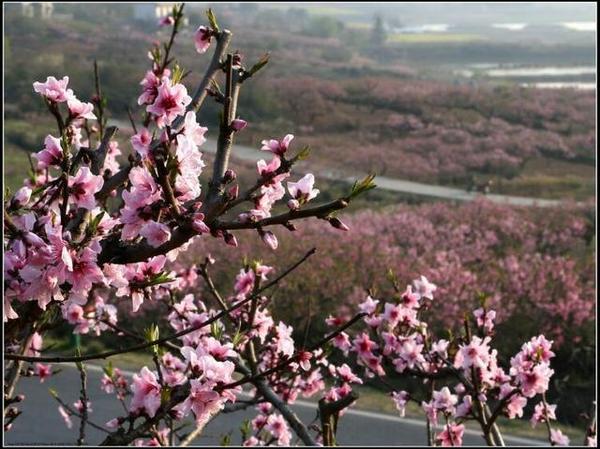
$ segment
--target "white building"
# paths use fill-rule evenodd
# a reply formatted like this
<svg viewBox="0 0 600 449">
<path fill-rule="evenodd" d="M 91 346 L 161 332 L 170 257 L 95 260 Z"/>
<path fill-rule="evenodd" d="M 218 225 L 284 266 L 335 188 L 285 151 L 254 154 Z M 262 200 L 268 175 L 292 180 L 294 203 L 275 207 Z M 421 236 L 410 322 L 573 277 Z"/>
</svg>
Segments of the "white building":
<svg viewBox="0 0 600 449">
<path fill-rule="evenodd" d="M 177 3 L 166 2 L 161 3 L 138 3 L 134 5 L 134 17 L 136 20 L 149 21 L 155 22 L 164 17 L 171 15 L 174 7 Z M 183 17 L 183 24 L 187 26 L 188 22 L 187 17 Z"/>
<path fill-rule="evenodd" d="M 45 20 L 51 18 L 53 13 L 54 7 L 52 2 L 25 2 L 21 3 L 22 11 L 23 16 L 31 18 L 40 18 Z"/>
</svg>

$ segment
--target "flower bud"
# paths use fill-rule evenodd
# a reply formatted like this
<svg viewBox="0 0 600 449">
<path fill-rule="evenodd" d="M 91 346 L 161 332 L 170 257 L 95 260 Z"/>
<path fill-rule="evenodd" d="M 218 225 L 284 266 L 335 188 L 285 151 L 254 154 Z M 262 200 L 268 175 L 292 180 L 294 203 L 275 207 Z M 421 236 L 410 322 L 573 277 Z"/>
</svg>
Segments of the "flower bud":
<svg viewBox="0 0 600 449">
<path fill-rule="evenodd" d="M 236 172 L 234 170 L 230 169 L 228 169 L 224 174 L 222 181 L 223 184 L 227 184 L 235 180 L 236 180 L 237 176 Z"/>
<path fill-rule="evenodd" d="M 245 120 L 237 118 L 238 119 L 234 119 L 231 123 L 231 127 L 235 132 L 239 131 L 243 129 L 247 126 L 247 122 Z"/>
<path fill-rule="evenodd" d="M 234 200 L 238 198 L 239 192 L 239 187 L 236 183 L 236 185 L 232 186 L 228 191 L 229 200 Z"/>
<path fill-rule="evenodd" d="M 290 199 L 287 204 L 287 205 L 289 209 L 294 211 L 298 209 L 300 206 L 299 201 L 294 199 Z"/>
<path fill-rule="evenodd" d="M 235 68 L 241 68 L 242 62 L 243 57 L 242 54 L 237 51 L 233 54 L 232 61 L 232 67 Z"/>
<path fill-rule="evenodd" d="M 268 246 L 273 250 L 276 250 L 278 246 L 278 241 L 275 235 L 270 231 L 263 231 L 259 229 L 259 234 L 264 243 Z"/>
<path fill-rule="evenodd" d="M 13 204 L 15 207 L 19 207 L 24 205 L 28 203 L 31 197 L 32 191 L 30 188 L 25 186 L 21 188 L 17 191 L 13 197 Z"/>
<path fill-rule="evenodd" d="M 234 235 L 226 231 L 224 231 L 223 234 L 225 243 L 228 245 L 235 247 L 239 246 L 237 240 Z"/>
<path fill-rule="evenodd" d="M 344 231 L 349 231 L 349 227 L 336 217 L 332 217 L 328 219 L 329 223 L 335 228 Z"/>
<path fill-rule="evenodd" d="M 288 221 L 289 222 L 287 222 L 283 224 L 289 231 L 293 232 L 297 230 L 297 228 L 293 223 Z"/>
</svg>

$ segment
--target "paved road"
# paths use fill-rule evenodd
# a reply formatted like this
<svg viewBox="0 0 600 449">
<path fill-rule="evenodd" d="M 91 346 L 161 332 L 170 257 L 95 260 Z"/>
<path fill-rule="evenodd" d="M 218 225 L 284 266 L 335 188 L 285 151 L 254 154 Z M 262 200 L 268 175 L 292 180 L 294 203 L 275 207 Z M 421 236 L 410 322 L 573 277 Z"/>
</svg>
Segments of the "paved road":
<svg viewBox="0 0 600 449">
<path fill-rule="evenodd" d="M 415 182 L 381 176 L 376 176 L 376 183 L 378 188 L 396 192 L 438 198 L 461 201 L 470 201 L 481 196 L 481 194 L 450 187 Z M 560 204 L 560 200 L 555 200 L 495 194 L 489 194 L 485 197 L 496 203 L 526 206 L 552 207 Z M 267 154 L 259 149 L 235 143 L 231 156 L 246 161 L 255 162 L 261 159 L 269 158 Z M 332 170 L 313 171 L 318 177 L 351 183 L 365 176 L 365 173 L 344 173 Z M 202 151 L 215 154 L 217 145 L 215 139 L 209 138 L 202 147 Z M 123 129 L 131 130 L 131 125 L 127 122 L 113 119 L 111 123 Z"/>
<path fill-rule="evenodd" d="M 72 365 L 61 365 L 64 370 L 41 384 L 37 378 L 23 378 L 19 384 L 16 392 L 26 394 L 26 399 L 19 408 L 24 412 L 14 423 L 13 429 L 5 434 L 5 445 L 74 445 L 78 437 L 79 420 L 73 417 L 73 429 L 68 429 L 56 410 L 58 405 L 48 392 L 48 387 L 58 391 L 61 398 L 70 404 L 78 400 L 79 375 Z M 338 431 L 340 445 L 426 445 L 423 422 L 394 416 L 356 410 L 350 410 L 341 418 Z M 101 425 L 117 415 L 124 414 L 122 407 L 113 395 L 106 394 L 99 389 L 101 372 L 97 367 L 88 365 L 88 388 L 93 410 L 89 418 L 95 423 Z M 203 435 L 194 441 L 193 445 L 218 445 L 222 435 L 233 429 L 232 444 L 240 444 L 240 434 L 238 428 L 243 419 L 251 419 L 256 415 L 252 410 L 226 414 L 221 414 L 206 427 Z M 292 408 L 304 422 L 310 422 L 315 417 L 316 409 L 315 404 L 299 400 Z M 105 436 L 99 429 L 87 428 L 87 444 L 98 444 Z M 476 431 L 468 430 L 465 439 L 465 445 L 483 445 L 483 440 Z M 544 443 L 526 439 L 506 437 L 507 445 L 544 445 Z"/>
</svg>

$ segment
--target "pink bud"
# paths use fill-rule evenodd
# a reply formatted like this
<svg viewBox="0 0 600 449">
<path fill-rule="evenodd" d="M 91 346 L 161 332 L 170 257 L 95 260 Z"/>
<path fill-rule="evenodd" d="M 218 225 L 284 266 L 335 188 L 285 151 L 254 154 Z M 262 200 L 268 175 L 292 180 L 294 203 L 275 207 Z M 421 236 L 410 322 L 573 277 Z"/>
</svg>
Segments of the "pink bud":
<svg viewBox="0 0 600 449">
<path fill-rule="evenodd" d="M 162 18 L 159 20 L 159 26 L 169 26 L 174 24 L 175 22 L 173 17 L 171 16 L 167 16 Z"/>
<path fill-rule="evenodd" d="M 31 197 L 32 191 L 30 188 L 25 186 L 25 187 L 20 188 L 15 194 L 13 198 L 13 202 L 18 206 L 22 206 L 28 203 Z"/>
<path fill-rule="evenodd" d="M 235 171 L 231 169 L 228 169 L 224 174 L 222 182 L 225 184 L 227 184 L 233 181 L 237 178 L 237 175 Z"/>
<path fill-rule="evenodd" d="M 238 197 L 239 193 L 239 185 L 235 184 L 237 185 L 232 186 L 228 191 L 229 198 L 232 200 L 234 200 Z"/>
<path fill-rule="evenodd" d="M 115 429 L 120 425 L 118 417 L 113 419 L 105 423 L 106 427 L 110 428 L 111 429 Z"/>
<path fill-rule="evenodd" d="M 300 205 L 298 200 L 292 199 L 290 199 L 287 204 L 288 208 L 295 211 L 296 210 L 298 209 Z"/>
<path fill-rule="evenodd" d="M 236 247 L 238 246 L 238 244 L 237 240 L 234 235 L 226 231 L 224 233 L 224 237 L 225 243 L 231 246 Z"/>
<path fill-rule="evenodd" d="M 241 119 L 237 118 L 239 119 L 235 119 L 231 122 L 231 126 L 234 131 L 239 131 L 243 129 L 247 126 L 247 122 L 245 120 Z"/>
<path fill-rule="evenodd" d="M 197 232 L 201 234 L 204 233 L 210 233 L 211 231 L 209 227 L 204 223 L 204 214 L 200 213 L 193 214 L 192 228 Z"/>
<path fill-rule="evenodd" d="M 349 227 L 336 217 L 333 217 L 329 219 L 329 223 L 335 228 L 344 231 L 349 231 Z"/>
<path fill-rule="evenodd" d="M 270 231 L 260 231 L 259 229 L 259 233 L 263 242 L 273 250 L 276 250 L 278 246 L 278 241 L 275 235 Z"/>
</svg>

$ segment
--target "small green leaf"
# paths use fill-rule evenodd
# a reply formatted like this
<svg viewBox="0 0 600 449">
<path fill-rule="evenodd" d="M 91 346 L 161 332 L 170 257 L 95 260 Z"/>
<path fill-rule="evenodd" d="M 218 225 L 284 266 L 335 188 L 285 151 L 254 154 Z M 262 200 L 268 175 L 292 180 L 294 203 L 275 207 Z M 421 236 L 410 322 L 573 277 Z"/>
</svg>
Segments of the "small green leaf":
<svg viewBox="0 0 600 449">
<path fill-rule="evenodd" d="M 211 334 L 215 339 L 220 340 L 222 335 L 222 329 L 218 324 L 216 321 L 211 323 Z"/>
<path fill-rule="evenodd" d="M 304 146 L 295 156 L 294 155 L 293 162 L 304 160 L 308 158 L 312 149 L 308 146 Z"/>
<path fill-rule="evenodd" d="M 220 445 L 223 446 L 229 446 L 231 443 L 231 433 L 229 433 L 221 436 Z"/>
<path fill-rule="evenodd" d="M 216 17 L 211 8 L 209 8 L 206 13 L 210 26 L 214 31 L 219 32 L 219 27 L 217 22 Z"/>
<path fill-rule="evenodd" d="M 251 77 L 265 66 L 266 66 L 269 61 L 270 55 L 271 54 L 267 53 L 266 54 L 262 56 L 260 60 L 250 68 L 250 70 L 246 73 L 248 73 L 247 77 Z"/>
<path fill-rule="evenodd" d="M 114 368 L 112 364 L 112 361 L 109 361 L 105 367 L 103 367 L 103 370 L 106 375 L 110 378 L 112 378 L 114 374 Z"/>
<path fill-rule="evenodd" d="M 376 187 L 375 183 L 373 181 L 375 177 L 375 174 L 371 174 L 360 181 L 356 181 L 353 186 L 350 195 L 348 199 L 351 199 L 363 193 Z"/>
<path fill-rule="evenodd" d="M 51 394 L 53 398 L 57 398 L 58 397 L 58 393 L 55 389 L 51 388 L 48 388 L 49 393 Z"/>
<path fill-rule="evenodd" d="M 145 329 L 144 334 L 147 341 L 148 342 L 154 341 L 159 339 L 160 334 L 158 325 L 157 325 L 153 323 L 149 327 Z M 150 347 L 150 348 L 153 353 L 153 354 L 158 355 L 158 345 L 154 345 Z"/>
<path fill-rule="evenodd" d="M 170 401 L 171 395 L 171 389 L 168 387 L 164 387 L 161 391 L 161 404 L 166 404 Z"/>
<path fill-rule="evenodd" d="M 246 440 L 250 437 L 251 433 L 251 427 L 250 420 L 246 419 L 245 419 L 240 427 L 240 431 L 242 436 L 242 440 Z"/>
</svg>

